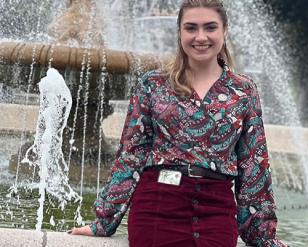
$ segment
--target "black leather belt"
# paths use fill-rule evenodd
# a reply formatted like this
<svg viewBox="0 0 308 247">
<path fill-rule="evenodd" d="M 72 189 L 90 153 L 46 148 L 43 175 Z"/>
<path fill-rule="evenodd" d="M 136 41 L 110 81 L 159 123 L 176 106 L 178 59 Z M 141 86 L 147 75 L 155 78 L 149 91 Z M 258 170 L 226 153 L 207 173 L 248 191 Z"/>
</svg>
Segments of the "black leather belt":
<svg viewBox="0 0 308 247">
<path fill-rule="evenodd" d="M 180 171 L 183 175 L 185 175 L 189 177 L 202 178 L 206 178 L 220 180 L 232 180 L 232 176 L 230 176 L 212 171 L 206 168 L 201 167 L 192 165 L 151 165 L 153 166 L 146 167 L 145 170 L 160 170 L 164 169 Z"/>
</svg>

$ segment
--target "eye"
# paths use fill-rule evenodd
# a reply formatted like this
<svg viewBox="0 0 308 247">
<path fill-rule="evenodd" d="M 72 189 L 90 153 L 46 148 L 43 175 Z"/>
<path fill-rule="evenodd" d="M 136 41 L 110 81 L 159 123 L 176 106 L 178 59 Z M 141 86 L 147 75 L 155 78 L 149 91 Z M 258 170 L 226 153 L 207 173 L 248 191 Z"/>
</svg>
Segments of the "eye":
<svg viewBox="0 0 308 247">
<path fill-rule="evenodd" d="M 194 32 L 196 29 L 196 27 L 192 26 L 185 26 L 184 29 L 189 32 Z"/>
<path fill-rule="evenodd" d="M 206 26 L 205 29 L 207 31 L 212 32 L 216 30 L 217 28 L 217 26 L 215 25 L 209 25 L 211 26 Z"/>
</svg>

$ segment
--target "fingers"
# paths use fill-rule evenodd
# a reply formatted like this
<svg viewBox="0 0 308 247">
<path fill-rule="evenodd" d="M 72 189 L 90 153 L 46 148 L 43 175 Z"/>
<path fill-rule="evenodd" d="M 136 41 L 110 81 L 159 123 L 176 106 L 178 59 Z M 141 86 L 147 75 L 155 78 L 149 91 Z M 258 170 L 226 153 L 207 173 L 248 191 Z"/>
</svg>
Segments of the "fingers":
<svg viewBox="0 0 308 247">
<path fill-rule="evenodd" d="M 66 232 L 66 233 L 74 235 L 74 231 L 77 229 L 75 227 L 67 231 Z"/>
<path fill-rule="evenodd" d="M 92 236 L 94 235 L 89 225 L 87 225 L 82 227 L 76 228 L 75 227 L 67 231 L 68 234 L 75 235 L 79 235 Z"/>
</svg>

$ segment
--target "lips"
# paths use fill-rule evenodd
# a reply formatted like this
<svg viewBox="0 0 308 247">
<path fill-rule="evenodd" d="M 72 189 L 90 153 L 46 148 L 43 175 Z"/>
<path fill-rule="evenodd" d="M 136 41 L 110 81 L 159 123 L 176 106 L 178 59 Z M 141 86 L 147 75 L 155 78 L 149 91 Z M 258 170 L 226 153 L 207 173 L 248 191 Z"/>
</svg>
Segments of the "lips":
<svg viewBox="0 0 308 247">
<path fill-rule="evenodd" d="M 208 44 L 204 45 L 192 45 L 193 48 L 197 50 L 203 51 L 208 49 L 212 47 L 212 45 Z"/>
</svg>

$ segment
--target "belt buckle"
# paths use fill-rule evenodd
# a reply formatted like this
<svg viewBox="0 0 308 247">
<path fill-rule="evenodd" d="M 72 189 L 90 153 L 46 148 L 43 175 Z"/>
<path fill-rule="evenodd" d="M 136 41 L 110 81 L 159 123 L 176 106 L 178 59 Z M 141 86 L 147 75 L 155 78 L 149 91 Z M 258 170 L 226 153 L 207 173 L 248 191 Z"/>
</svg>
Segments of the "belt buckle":
<svg viewBox="0 0 308 247">
<path fill-rule="evenodd" d="M 195 175 L 191 173 L 192 171 L 191 165 L 189 163 L 187 170 L 188 168 L 188 176 L 191 177 L 197 178 L 201 178 L 204 176 Z"/>
<path fill-rule="evenodd" d="M 159 173 L 158 182 L 161 183 L 166 184 L 179 186 L 181 182 L 182 173 L 179 171 L 170 170 L 166 169 L 161 169 Z"/>
</svg>

